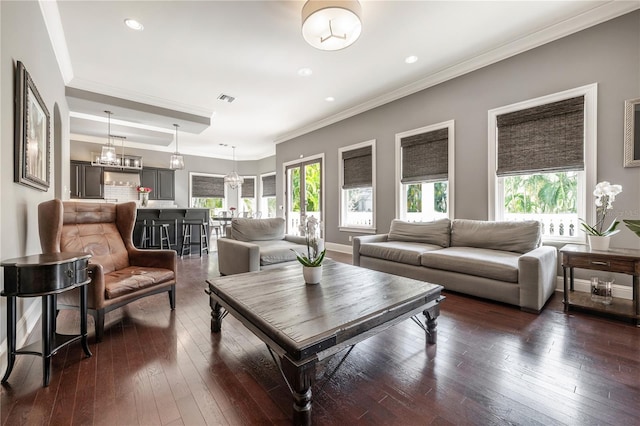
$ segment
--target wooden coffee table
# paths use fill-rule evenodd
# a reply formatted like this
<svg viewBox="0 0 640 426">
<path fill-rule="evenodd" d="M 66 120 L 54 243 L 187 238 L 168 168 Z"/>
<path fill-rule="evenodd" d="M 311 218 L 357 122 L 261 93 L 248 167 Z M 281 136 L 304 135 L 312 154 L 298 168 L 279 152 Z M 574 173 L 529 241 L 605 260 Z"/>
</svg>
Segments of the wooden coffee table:
<svg viewBox="0 0 640 426">
<path fill-rule="evenodd" d="M 442 286 L 327 260 L 323 266 L 323 278 L 319 285 L 306 285 L 303 279 L 301 266 L 297 265 L 229 276 L 207 280 L 212 311 L 211 332 L 220 332 L 223 317 L 229 312 L 240 321 L 267 345 L 287 381 L 293 395 L 293 419 L 295 424 L 311 424 L 311 386 L 315 378 L 317 363 L 408 318 L 413 318 L 426 332 L 427 342 L 436 344 L 436 320 L 439 314 L 439 304 L 444 298 L 441 294 Z M 426 327 L 414 317 L 421 313 L 426 316 Z"/>
</svg>

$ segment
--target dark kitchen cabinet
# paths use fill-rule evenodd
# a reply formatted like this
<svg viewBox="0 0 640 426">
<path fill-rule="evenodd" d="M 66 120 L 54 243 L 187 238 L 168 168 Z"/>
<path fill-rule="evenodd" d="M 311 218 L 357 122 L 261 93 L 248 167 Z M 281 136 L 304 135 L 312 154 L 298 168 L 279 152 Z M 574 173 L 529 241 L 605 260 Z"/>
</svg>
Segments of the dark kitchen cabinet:
<svg viewBox="0 0 640 426">
<path fill-rule="evenodd" d="M 141 186 L 152 188 L 152 192 L 148 195 L 150 200 L 175 200 L 175 171 L 170 169 L 152 168 L 144 167 L 141 173 Z"/>
<path fill-rule="evenodd" d="M 104 198 L 103 185 L 103 168 L 98 166 L 92 166 L 90 162 L 71 161 L 70 176 L 70 194 L 71 198 L 95 199 L 100 199 Z"/>
</svg>

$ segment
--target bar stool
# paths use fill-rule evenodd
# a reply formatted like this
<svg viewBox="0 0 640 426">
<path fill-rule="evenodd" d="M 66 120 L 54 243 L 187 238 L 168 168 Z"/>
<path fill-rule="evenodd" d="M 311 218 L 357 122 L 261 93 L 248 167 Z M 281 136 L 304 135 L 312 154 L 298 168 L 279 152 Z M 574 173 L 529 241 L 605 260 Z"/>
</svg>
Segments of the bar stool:
<svg viewBox="0 0 640 426">
<path fill-rule="evenodd" d="M 182 257 L 186 254 L 191 255 L 191 247 L 195 245 L 200 247 L 199 254 L 201 257 L 205 249 L 209 253 L 208 223 L 202 220 L 183 220 L 182 225 L 182 230 L 183 236 L 180 256 Z M 200 237 L 199 242 L 192 242 L 191 235 L 192 237 L 192 227 L 197 226 L 200 231 Z"/>
<path fill-rule="evenodd" d="M 171 249 L 171 244 L 169 236 L 169 224 L 158 223 L 148 224 L 146 222 L 142 224 L 142 233 L 140 245 L 141 249 L 157 249 L 155 248 L 164 249 L 166 244 L 166 249 Z M 153 239 L 154 229 L 157 229 L 157 234 L 159 238 L 159 245 L 153 245 Z"/>
</svg>

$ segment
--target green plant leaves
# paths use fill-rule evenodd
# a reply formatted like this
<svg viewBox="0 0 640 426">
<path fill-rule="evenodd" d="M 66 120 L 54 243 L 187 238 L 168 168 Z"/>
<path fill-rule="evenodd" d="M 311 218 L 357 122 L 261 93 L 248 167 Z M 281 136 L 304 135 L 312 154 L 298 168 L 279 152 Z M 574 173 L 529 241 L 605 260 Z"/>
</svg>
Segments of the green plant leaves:
<svg viewBox="0 0 640 426">
<path fill-rule="evenodd" d="M 627 220 L 623 220 L 623 221 L 627 227 L 639 237 L 640 237 L 640 220 L 631 220 L 625 219 Z"/>
</svg>

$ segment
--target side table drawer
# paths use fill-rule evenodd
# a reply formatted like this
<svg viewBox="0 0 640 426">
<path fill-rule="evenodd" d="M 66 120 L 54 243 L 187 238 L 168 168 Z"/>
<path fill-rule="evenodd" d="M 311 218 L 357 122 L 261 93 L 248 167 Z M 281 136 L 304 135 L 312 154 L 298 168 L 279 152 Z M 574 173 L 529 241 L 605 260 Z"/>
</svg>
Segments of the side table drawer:
<svg viewBox="0 0 640 426">
<path fill-rule="evenodd" d="M 635 262 L 616 259 L 612 259 L 608 257 L 591 256 L 587 257 L 581 256 L 571 257 L 565 266 L 595 270 L 610 271 L 621 273 L 634 274 L 635 272 Z"/>
</svg>

